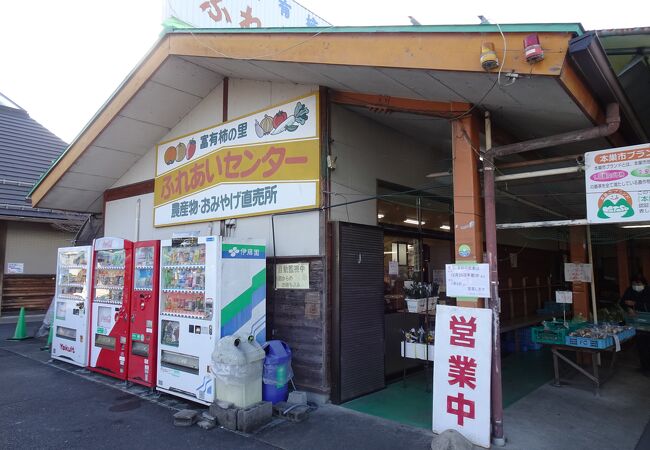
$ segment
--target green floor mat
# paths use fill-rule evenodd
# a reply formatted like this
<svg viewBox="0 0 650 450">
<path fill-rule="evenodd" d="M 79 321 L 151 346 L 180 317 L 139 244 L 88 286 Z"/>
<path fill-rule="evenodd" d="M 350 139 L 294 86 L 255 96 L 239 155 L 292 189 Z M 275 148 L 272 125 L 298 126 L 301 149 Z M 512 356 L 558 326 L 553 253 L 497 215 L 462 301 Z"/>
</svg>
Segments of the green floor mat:
<svg viewBox="0 0 650 450">
<path fill-rule="evenodd" d="M 426 381 L 424 372 L 419 372 L 407 377 L 405 386 L 401 380 L 392 383 L 382 390 L 345 403 L 341 406 L 357 411 L 391 420 L 420 428 L 431 429 L 432 403 L 432 392 L 425 392 Z M 511 354 L 502 359 L 503 403 L 506 408 L 553 378 L 552 358 L 549 350 L 544 350 Z"/>
</svg>

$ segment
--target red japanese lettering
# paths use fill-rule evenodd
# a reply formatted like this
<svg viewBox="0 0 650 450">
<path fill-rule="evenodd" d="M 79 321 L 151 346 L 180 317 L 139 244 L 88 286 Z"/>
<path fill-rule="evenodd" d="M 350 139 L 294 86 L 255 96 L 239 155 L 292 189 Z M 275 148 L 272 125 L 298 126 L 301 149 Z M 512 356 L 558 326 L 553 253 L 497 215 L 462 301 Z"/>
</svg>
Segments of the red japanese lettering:
<svg viewBox="0 0 650 450">
<path fill-rule="evenodd" d="M 165 175 L 163 178 L 163 184 L 161 196 L 162 199 L 166 199 L 170 197 L 172 195 L 173 191 L 172 180 L 172 176 L 170 175 Z"/>
<path fill-rule="evenodd" d="M 252 10 L 251 6 L 248 6 L 245 12 L 241 10 L 240 14 L 243 19 L 240 23 L 240 28 L 250 28 L 254 25 L 258 28 L 263 27 L 259 18 L 253 17 Z"/>
<path fill-rule="evenodd" d="M 237 171 L 237 170 L 241 164 L 242 160 L 242 155 L 236 155 L 238 154 L 233 155 L 229 150 L 224 158 L 225 168 L 225 178 L 237 178 L 241 175 Z"/>
<path fill-rule="evenodd" d="M 458 384 L 460 388 L 469 387 L 474 390 L 476 386 L 476 372 L 477 364 L 475 359 L 470 357 L 457 355 L 450 355 L 449 362 L 448 383 L 451 385 Z"/>
<path fill-rule="evenodd" d="M 451 317 L 450 326 L 451 333 L 450 340 L 450 344 L 465 347 L 474 348 L 475 342 L 474 334 L 476 331 L 476 317 L 471 317 L 468 321 L 463 315 L 459 318 L 455 315 Z"/>
<path fill-rule="evenodd" d="M 210 0 L 202 3 L 200 7 L 203 12 L 206 12 L 211 19 L 216 22 L 220 22 L 222 19 L 222 14 L 225 18 L 227 23 L 231 23 L 231 19 L 230 15 L 226 7 L 221 8 L 219 4 L 222 0 Z"/>
<path fill-rule="evenodd" d="M 268 178 L 278 171 L 282 165 L 284 161 L 286 150 L 284 147 L 270 147 L 267 152 L 262 159 L 262 161 L 265 165 L 268 161 L 268 164 L 271 167 L 262 174 L 264 178 Z M 274 159 L 272 158 L 277 157 Z"/>
<path fill-rule="evenodd" d="M 475 402 L 471 400 L 465 399 L 464 394 L 460 392 L 457 397 L 447 396 L 447 413 L 452 414 L 457 416 L 457 424 L 464 427 L 464 419 L 475 419 Z"/>
<path fill-rule="evenodd" d="M 244 171 L 240 174 L 242 178 L 248 177 L 254 173 L 260 165 L 262 161 L 258 158 L 248 169 Z M 249 150 L 244 150 L 244 155 L 249 161 L 253 160 L 254 154 Z"/>
</svg>

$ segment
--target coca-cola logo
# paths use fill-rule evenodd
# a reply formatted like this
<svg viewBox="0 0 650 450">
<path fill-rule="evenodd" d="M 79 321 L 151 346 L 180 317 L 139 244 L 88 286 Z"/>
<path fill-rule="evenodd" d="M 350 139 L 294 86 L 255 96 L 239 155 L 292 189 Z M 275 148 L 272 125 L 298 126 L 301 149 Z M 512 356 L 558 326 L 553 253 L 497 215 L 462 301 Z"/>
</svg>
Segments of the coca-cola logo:
<svg viewBox="0 0 650 450">
<path fill-rule="evenodd" d="M 75 351 L 74 347 L 65 345 L 64 344 L 60 344 L 60 347 L 62 351 L 70 352 L 71 353 L 75 353 Z"/>
</svg>

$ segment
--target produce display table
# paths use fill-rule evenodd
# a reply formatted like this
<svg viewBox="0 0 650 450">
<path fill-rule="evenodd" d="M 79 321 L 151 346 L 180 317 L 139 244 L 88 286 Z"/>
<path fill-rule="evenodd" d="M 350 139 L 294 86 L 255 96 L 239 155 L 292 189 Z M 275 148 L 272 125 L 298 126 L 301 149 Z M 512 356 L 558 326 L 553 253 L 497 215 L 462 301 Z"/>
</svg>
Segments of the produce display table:
<svg viewBox="0 0 650 450">
<path fill-rule="evenodd" d="M 600 387 L 613 375 L 617 351 L 616 344 L 603 349 L 588 348 L 565 345 L 550 345 L 553 357 L 554 373 L 554 381 L 553 386 L 559 387 L 563 385 L 559 373 L 559 362 L 563 361 L 593 382 L 595 390 L 595 395 L 599 397 Z M 575 352 L 576 356 L 580 353 L 586 354 L 591 356 L 592 364 L 592 371 L 587 370 L 563 354 L 567 352 Z M 607 372 L 604 376 L 600 373 L 599 366 L 599 355 L 606 352 L 612 353 L 612 357 Z"/>
</svg>

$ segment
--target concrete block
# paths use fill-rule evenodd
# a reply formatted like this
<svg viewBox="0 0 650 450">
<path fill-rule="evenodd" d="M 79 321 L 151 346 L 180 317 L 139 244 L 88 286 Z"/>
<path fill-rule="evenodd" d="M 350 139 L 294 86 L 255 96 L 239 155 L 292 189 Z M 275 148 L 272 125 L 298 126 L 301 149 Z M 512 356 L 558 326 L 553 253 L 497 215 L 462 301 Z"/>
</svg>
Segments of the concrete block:
<svg viewBox="0 0 650 450">
<path fill-rule="evenodd" d="M 197 424 L 199 427 L 205 430 L 209 430 L 215 427 L 217 425 L 213 422 L 205 420 L 202 420 L 197 423 Z"/>
<path fill-rule="evenodd" d="M 275 416 L 277 416 L 288 419 L 295 422 L 302 422 L 307 418 L 311 408 L 309 405 L 294 404 L 287 402 L 277 402 L 273 407 L 273 412 Z"/>
<path fill-rule="evenodd" d="M 221 400 L 216 400 L 215 402 L 219 407 L 223 409 L 227 409 L 232 407 L 235 405 L 231 402 L 229 402 Z"/>
<path fill-rule="evenodd" d="M 290 391 L 288 398 L 287 403 L 298 404 L 307 404 L 307 392 L 303 391 L 292 391 L 291 393 Z"/>
<path fill-rule="evenodd" d="M 179 426 L 188 427 L 193 425 L 197 420 L 198 412 L 194 410 L 185 409 L 179 411 L 173 415 L 174 421 L 174 426 Z"/>
<path fill-rule="evenodd" d="M 206 421 L 211 423 L 214 425 L 215 425 L 217 424 L 217 420 L 215 416 L 211 415 L 208 411 L 203 411 L 202 415 L 201 413 L 200 421 Z"/>
<path fill-rule="evenodd" d="M 237 430 L 238 414 L 239 409 L 234 407 L 225 408 L 221 408 L 217 403 L 213 403 L 209 409 L 209 414 L 216 418 L 217 423 L 225 428 L 232 430 Z"/>
<path fill-rule="evenodd" d="M 431 445 L 431 450 L 474 450 L 475 446 L 468 440 L 458 432 L 454 430 L 446 430 L 433 438 Z"/>
<path fill-rule="evenodd" d="M 273 407 L 271 402 L 263 401 L 239 410 L 237 420 L 237 429 L 242 432 L 250 433 L 271 421 L 273 413 Z"/>
</svg>

